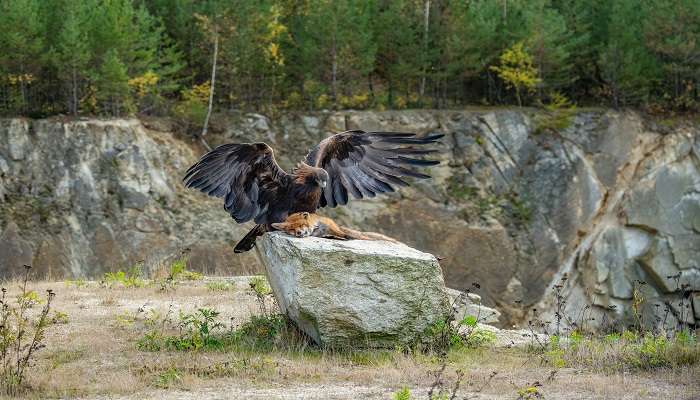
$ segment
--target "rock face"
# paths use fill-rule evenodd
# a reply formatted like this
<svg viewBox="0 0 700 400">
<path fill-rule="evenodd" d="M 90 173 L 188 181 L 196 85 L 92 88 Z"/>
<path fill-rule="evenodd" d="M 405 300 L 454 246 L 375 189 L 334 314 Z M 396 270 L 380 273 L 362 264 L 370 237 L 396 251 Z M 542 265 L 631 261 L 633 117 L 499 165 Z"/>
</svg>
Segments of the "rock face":
<svg viewBox="0 0 700 400">
<path fill-rule="evenodd" d="M 434 324 L 449 315 L 449 303 L 440 267 L 435 257 L 404 245 L 378 241 L 341 241 L 318 238 L 295 238 L 282 233 L 268 233 L 258 243 L 257 248 L 269 281 L 282 312 L 289 316 L 297 325 L 320 345 L 332 347 L 354 346 L 385 347 L 411 343 L 421 339 Z"/>
<path fill-rule="evenodd" d="M 384 233 L 420 250 L 444 257 L 442 264 L 446 285 L 459 290 L 470 289 L 481 295 L 483 306 L 497 307 L 503 314 L 498 321 L 507 325 L 530 320 L 532 307 L 549 320 L 556 309 L 553 294 L 566 273 L 567 279 L 560 290 L 567 302 L 566 312 L 577 317 L 587 305 L 596 317 L 594 324 L 615 320 L 631 322 L 630 305 L 636 292 L 645 299 L 645 320 L 696 323 L 700 285 L 700 128 L 697 121 L 665 120 L 660 123 L 636 113 L 589 109 L 577 113 L 569 127 L 557 133 L 535 133 L 544 114 L 526 108 L 368 112 L 353 111 L 283 114 L 274 120 L 260 114 L 230 113 L 213 117 L 209 143 L 265 141 L 271 145 L 282 168 L 290 169 L 309 149 L 332 132 L 353 129 L 444 133 L 440 165 L 430 168 L 431 180 L 419 181 L 389 196 L 350 201 L 347 207 L 321 211 L 350 227 Z M 179 178 L 204 150 L 174 136 L 165 121 L 114 120 L 40 120 L 0 119 L 0 277 L 29 262 L 42 274 L 56 277 L 97 276 L 109 269 L 124 269 L 141 259 L 154 268 L 190 247 L 190 267 L 210 274 L 247 274 L 263 272 L 254 254 L 234 255 L 230 246 L 250 228 L 234 224 L 219 202 L 183 188 Z"/>
<path fill-rule="evenodd" d="M 0 121 L 0 277 L 7 277 L 22 271 L 22 264 L 32 264 L 37 276 L 58 279 L 77 277 L 99 277 L 106 271 L 128 268 L 142 259 L 147 269 L 154 269 L 179 255 L 186 248 L 190 249 L 189 267 L 213 274 L 230 274 L 232 269 L 241 273 L 259 271 L 254 255 L 235 258 L 230 243 L 245 232 L 245 227 L 236 226 L 218 203 L 186 189 L 180 183 L 183 172 L 197 158 L 194 150 L 168 133 L 149 130 L 138 120 L 79 120 L 75 121 L 10 119 Z"/>
</svg>

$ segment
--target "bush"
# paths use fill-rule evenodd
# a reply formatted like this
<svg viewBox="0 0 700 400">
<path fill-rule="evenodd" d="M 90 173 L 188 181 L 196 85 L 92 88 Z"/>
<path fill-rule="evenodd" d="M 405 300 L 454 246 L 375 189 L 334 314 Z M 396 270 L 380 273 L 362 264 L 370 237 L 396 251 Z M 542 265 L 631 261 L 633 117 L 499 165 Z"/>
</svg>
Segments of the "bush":
<svg viewBox="0 0 700 400">
<path fill-rule="evenodd" d="M 137 341 L 136 345 L 139 350 L 148 351 L 174 350 L 179 351 L 210 351 L 215 350 L 219 351 L 232 348 L 242 348 L 268 351 L 274 349 L 278 345 L 287 345 L 296 343 L 300 337 L 282 315 L 252 316 L 250 320 L 237 328 L 224 329 L 227 327 L 218 318 L 220 314 L 216 310 L 202 308 L 193 313 L 181 313 L 177 324 L 173 326 L 170 320 L 170 313 L 162 316 L 154 312 L 146 319 L 146 325 L 151 328 Z M 172 335 L 165 333 L 169 330 L 177 330 L 178 334 Z"/>
<path fill-rule="evenodd" d="M 25 382 L 27 369 L 31 364 L 37 351 L 44 347 L 43 341 L 46 329 L 54 321 L 49 317 L 52 301 L 55 295 L 54 291 L 48 290 L 45 299 L 40 298 L 36 292 L 28 289 L 27 284 L 31 266 L 25 266 L 25 274 L 21 292 L 13 302 L 7 296 L 7 289 L 3 287 L 0 299 L 0 393 L 14 395 L 21 391 Z M 30 316 L 30 310 L 39 304 L 43 304 L 42 310 L 35 316 Z"/>
<path fill-rule="evenodd" d="M 575 105 L 571 103 L 567 97 L 557 92 L 550 95 L 550 103 L 544 106 L 545 112 L 534 117 L 535 127 L 534 132 L 537 134 L 550 132 L 551 133 L 559 133 L 570 126 L 577 110 Z"/>
</svg>

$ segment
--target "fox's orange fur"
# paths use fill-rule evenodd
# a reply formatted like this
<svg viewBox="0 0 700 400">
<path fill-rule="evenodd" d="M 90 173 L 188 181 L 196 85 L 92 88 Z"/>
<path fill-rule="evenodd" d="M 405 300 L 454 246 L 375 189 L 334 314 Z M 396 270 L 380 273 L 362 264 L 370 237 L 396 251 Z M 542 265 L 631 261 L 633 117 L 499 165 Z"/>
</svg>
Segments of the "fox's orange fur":
<svg viewBox="0 0 700 400">
<path fill-rule="evenodd" d="M 305 212 L 290 214 L 285 222 L 271 224 L 275 229 L 282 230 L 288 234 L 300 237 L 312 236 L 338 239 L 345 240 L 355 239 L 360 240 L 382 240 L 396 242 L 396 240 L 387 236 L 378 233 L 370 232 L 362 232 L 337 225 L 332 219 L 312 213 Z"/>
</svg>

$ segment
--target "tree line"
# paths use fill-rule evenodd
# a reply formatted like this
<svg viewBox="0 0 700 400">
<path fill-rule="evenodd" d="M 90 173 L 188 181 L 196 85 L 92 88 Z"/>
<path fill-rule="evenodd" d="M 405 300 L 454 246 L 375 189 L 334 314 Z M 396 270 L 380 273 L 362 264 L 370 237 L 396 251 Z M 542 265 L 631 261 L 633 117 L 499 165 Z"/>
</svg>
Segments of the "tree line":
<svg viewBox="0 0 700 400">
<path fill-rule="evenodd" d="M 700 0 L 222 0 L 0 0 L 0 114 L 38 116 L 57 114 L 90 114 L 120 116 L 136 113 L 174 114 L 199 124 L 205 118 L 210 98 L 214 109 L 274 110 L 281 109 L 359 109 L 446 108 L 472 104 L 494 105 L 505 104 L 539 105 L 564 98 L 586 105 L 636 106 L 657 110 L 697 111 L 700 79 Z"/>
</svg>

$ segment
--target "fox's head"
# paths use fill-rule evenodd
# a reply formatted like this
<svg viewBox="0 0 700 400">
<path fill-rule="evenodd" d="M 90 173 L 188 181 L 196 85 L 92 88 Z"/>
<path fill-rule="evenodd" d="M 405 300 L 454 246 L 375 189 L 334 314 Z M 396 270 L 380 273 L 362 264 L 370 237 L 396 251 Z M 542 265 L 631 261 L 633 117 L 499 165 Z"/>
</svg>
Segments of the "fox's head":
<svg viewBox="0 0 700 400">
<path fill-rule="evenodd" d="M 295 213 L 288 216 L 285 222 L 271 224 L 273 228 L 286 232 L 288 234 L 298 237 L 304 237 L 309 236 L 313 233 L 314 229 L 309 212 L 302 212 L 300 213 Z"/>
</svg>

